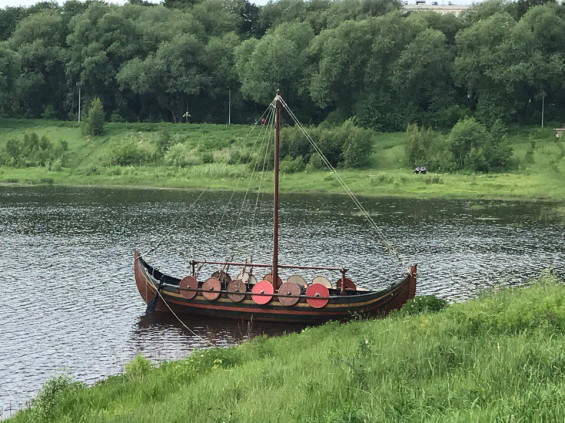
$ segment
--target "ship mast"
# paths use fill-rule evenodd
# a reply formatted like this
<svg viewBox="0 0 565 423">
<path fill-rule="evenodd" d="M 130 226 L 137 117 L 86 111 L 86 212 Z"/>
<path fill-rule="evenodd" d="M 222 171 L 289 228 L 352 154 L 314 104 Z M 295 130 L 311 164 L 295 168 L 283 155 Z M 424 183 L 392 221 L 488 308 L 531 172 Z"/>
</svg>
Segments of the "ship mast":
<svg viewBox="0 0 565 423">
<path fill-rule="evenodd" d="M 280 97 L 278 89 L 277 94 L 274 100 L 275 106 L 275 135 L 274 158 L 274 203 L 273 226 L 273 248 L 272 271 L 272 282 L 275 293 L 278 289 L 278 212 L 279 178 L 279 148 L 280 126 Z"/>
</svg>

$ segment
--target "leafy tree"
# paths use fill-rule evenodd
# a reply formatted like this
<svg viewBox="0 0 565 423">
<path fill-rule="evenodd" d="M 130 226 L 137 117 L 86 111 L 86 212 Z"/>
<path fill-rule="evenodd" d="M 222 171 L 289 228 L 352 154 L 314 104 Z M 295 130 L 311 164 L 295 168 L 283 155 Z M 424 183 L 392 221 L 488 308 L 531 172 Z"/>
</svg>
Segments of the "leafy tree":
<svg viewBox="0 0 565 423">
<path fill-rule="evenodd" d="M 518 20 L 522 18 L 530 9 L 536 6 L 541 5 L 551 4 L 555 5 L 555 0 L 519 0 L 508 3 L 506 7 L 509 13 L 510 13 Z"/>
<path fill-rule="evenodd" d="M 401 13 L 399 2 L 392 0 L 282 0 L 258 7 L 245 0 L 167 0 L 164 5 L 150 5 L 144 0 L 131 0 L 121 7 L 96 0 L 67 0 L 61 7 L 55 2 L 41 2 L 29 8 L 0 8 L 0 114 L 38 117 L 52 108 L 58 117 L 67 116 L 78 107 L 78 83 L 82 88 L 82 99 L 87 103 L 95 97 L 103 98 L 106 112 L 131 120 L 179 120 L 188 109 L 195 121 L 226 121 L 228 89 L 232 96 L 232 120 L 243 120 L 268 102 L 277 88 L 305 122 L 324 121 L 339 125 L 354 115 L 360 126 L 383 130 L 400 130 L 412 123 L 434 128 L 449 128 L 460 118 L 470 114 L 489 128 L 499 119 L 505 122 L 539 122 L 543 101 L 546 119 L 560 119 L 565 110 L 565 8 L 546 0 L 521 0 L 511 3 L 501 0 L 482 1 L 460 16 L 431 13 Z M 310 161 L 308 152 L 304 153 L 302 161 Z"/>
<path fill-rule="evenodd" d="M 175 9 L 183 9 L 188 8 L 192 6 L 198 2 L 198 0 L 163 0 L 163 5 L 168 8 Z"/>
<path fill-rule="evenodd" d="M 474 102 L 477 114 L 480 119 L 488 123 L 500 119 L 507 121 L 515 114 L 515 108 L 511 96 L 508 96 L 506 89 L 507 80 L 504 74 L 508 61 L 512 59 L 505 52 L 504 45 L 517 22 L 507 12 L 498 12 L 485 19 L 479 21 L 470 27 L 459 32 L 456 37 L 456 43 L 458 54 L 454 62 L 454 73 L 455 81 L 467 91 L 469 99 Z"/>
<path fill-rule="evenodd" d="M 404 106 L 408 121 L 419 120 L 423 123 L 438 125 L 442 120 L 435 115 L 443 115 L 447 104 L 455 103 L 455 93 L 451 76 L 451 65 L 453 61 L 452 51 L 448 48 L 445 35 L 440 31 L 427 28 L 418 33 L 414 40 L 406 45 L 392 66 L 391 83 L 397 98 Z M 412 115 L 407 115 L 410 109 L 414 110 Z"/>
<path fill-rule="evenodd" d="M 149 95 L 156 99 L 160 105 L 169 111 L 174 122 L 179 122 L 183 114 L 190 106 L 190 97 L 195 96 L 210 85 L 210 78 L 205 68 L 204 45 L 197 37 L 191 34 L 185 34 L 167 42 L 162 43 L 156 53 L 148 56 L 144 61 L 137 58 L 130 61 L 123 66 L 119 73 L 117 78 L 122 88 L 127 88 L 140 95 Z"/>
<path fill-rule="evenodd" d="M 278 27 L 267 34 L 260 41 L 250 40 L 243 43 L 241 47 L 236 50 L 236 67 L 242 84 L 241 89 L 243 95 L 261 104 L 268 104 L 272 99 L 276 90 L 280 89 L 287 99 L 294 99 L 298 101 L 305 92 L 307 69 L 307 58 L 304 51 L 314 35 L 311 27 L 305 23 L 289 23 Z"/>
<path fill-rule="evenodd" d="M 16 94 L 21 107 L 29 117 L 40 117 L 45 106 L 51 104 L 58 111 L 62 113 L 63 89 L 65 81 L 64 66 L 64 28 L 61 17 L 56 11 L 45 10 L 28 16 L 21 21 L 9 41 L 11 48 L 18 51 L 21 66 L 17 84 Z"/>
<path fill-rule="evenodd" d="M 202 25 L 204 32 L 208 37 L 215 36 L 217 37 L 227 33 L 237 31 L 240 21 L 239 10 L 233 8 L 231 4 L 226 1 L 218 0 L 207 0 L 195 5 L 190 12 L 193 19 Z"/>
<path fill-rule="evenodd" d="M 240 38 L 233 32 L 229 32 L 220 37 L 211 37 L 205 47 L 204 66 L 208 71 L 210 75 L 210 87 L 208 94 L 213 97 L 225 96 L 226 91 L 230 89 L 236 91 L 238 87 L 238 79 L 235 70 L 235 50 L 240 44 Z"/>
<path fill-rule="evenodd" d="M 430 166 L 431 158 L 431 147 L 434 141 L 434 134 L 432 130 L 424 128 L 419 128 L 417 124 L 412 124 L 407 127 L 405 134 L 405 142 L 404 146 L 405 150 L 405 156 L 406 160 L 411 167 L 422 165 Z"/>
<path fill-rule="evenodd" d="M 28 13 L 26 9 L 22 7 L 9 7 L 0 9 L 0 41 L 8 40 L 15 30 L 18 24 Z"/>
<path fill-rule="evenodd" d="M 371 139 L 371 132 L 355 125 L 353 119 L 348 119 L 339 129 L 345 137 L 342 149 L 343 149 L 343 166 L 347 168 L 357 168 L 362 167 L 368 164 L 372 148 Z"/>
<path fill-rule="evenodd" d="M 455 169 L 466 169 L 476 171 L 487 172 L 494 167 L 499 167 L 508 164 L 512 151 L 507 145 L 504 138 L 493 137 L 493 136 L 484 125 L 472 118 L 469 118 L 457 123 L 452 129 L 447 138 L 447 141 L 454 159 Z"/>
<path fill-rule="evenodd" d="M 360 22 L 348 21 L 333 29 L 324 31 L 313 40 L 309 49 L 309 57 L 316 65 L 310 81 L 310 94 L 317 106 L 324 108 L 334 105 L 345 109 L 347 115 L 350 115 L 355 101 L 364 89 L 364 77 L 370 57 L 371 46 L 378 31 L 379 20 L 375 19 L 369 19 Z M 372 70 L 378 72 L 377 68 Z"/>
<path fill-rule="evenodd" d="M 6 43 L 0 43 L 0 115 L 10 113 L 13 109 L 13 98 L 15 86 L 18 77 L 19 65 L 19 58 L 16 52 L 12 51 Z"/>
<path fill-rule="evenodd" d="M 91 102 L 89 106 L 88 111 L 86 118 L 83 122 L 83 132 L 88 135 L 95 136 L 101 135 L 104 131 L 104 123 L 105 119 L 103 107 L 100 98 L 96 97 Z"/>
<path fill-rule="evenodd" d="M 514 27 L 510 35 L 503 45 L 503 52 L 508 59 L 503 74 L 506 81 L 506 91 L 515 101 L 517 112 L 522 121 L 527 121 L 530 116 L 538 117 L 535 122 L 539 122 L 539 113 L 542 100 L 547 94 L 552 101 L 564 93 L 564 87 L 561 82 L 565 77 L 565 63 L 563 59 L 565 52 L 565 9 L 554 4 L 532 7 Z M 520 49 L 515 49 L 518 44 Z"/>
</svg>

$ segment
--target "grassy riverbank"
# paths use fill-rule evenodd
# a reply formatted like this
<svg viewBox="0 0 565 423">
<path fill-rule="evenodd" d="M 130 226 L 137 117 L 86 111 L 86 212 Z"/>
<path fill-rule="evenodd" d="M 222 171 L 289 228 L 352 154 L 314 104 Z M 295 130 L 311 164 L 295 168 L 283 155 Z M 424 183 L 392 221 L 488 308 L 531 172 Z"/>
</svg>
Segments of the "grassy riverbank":
<svg viewBox="0 0 565 423">
<path fill-rule="evenodd" d="M 249 166 L 240 163 L 240 157 L 249 156 L 253 141 L 247 138 L 250 126 L 197 124 L 177 125 L 166 123 L 145 124 L 113 123 L 107 124 L 106 135 L 94 138 L 83 136 L 77 123 L 55 121 L 0 119 L 0 150 L 11 138 L 20 140 L 27 134 L 35 133 L 40 137 L 44 136 L 54 144 L 65 143 L 68 149 L 60 158 L 38 167 L 0 167 L 0 183 L 162 187 L 178 188 L 247 189 L 248 183 L 240 178 L 250 175 Z M 565 185 L 562 178 L 565 173 L 565 142 L 556 140 L 552 129 L 521 128 L 511 131 L 508 137 L 513 150 L 513 169 L 505 173 L 475 174 L 439 174 L 432 171 L 426 175 L 414 175 L 404 161 L 404 133 L 374 133 L 372 140 L 373 147 L 369 166 L 359 170 L 343 169 L 340 174 L 353 191 L 361 195 L 382 196 L 534 199 L 561 200 L 565 198 Z M 338 182 L 327 172 L 315 170 L 281 174 L 281 190 L 296 192 L 343 192 Z M 159 143 L 183 143 L 185 147 L 180 157 L 184 162 L 178 166 L 179 157 L 159 151 Z M 270 188 L 271 175 L 266 175 L 262 183 L 263 189 Z M 143 164 L 128 164 L 128 154 L 133 155 L 133 161 L 139 159 Z M 249 186 L 257 190 L 260 177 Z"/>
<path fill-rule="evenodd" d="M 381 422 L 510 421 L 514 422 L 565 421 L 565 285 L 547 272 L 531 287 L 508 289 L 489 293 L 466 303 L 452 305 L 437 313 L 424 312 L 410 315 L 407 311 L 381 320 L 359 321 L 342 324 L 333 323 L 277 338 L 259 337 L 235 347 L 196 352 L 184 360 L 165 363 L 158 367 L 139 357 L 126 365 L 125 374 L 110 377 L 90 388 L 60 379 L 48 382 L 32 408 L 16 415 L 11 421 L 100 422 L 104 421 L 127 422 Z"/>
</svg>

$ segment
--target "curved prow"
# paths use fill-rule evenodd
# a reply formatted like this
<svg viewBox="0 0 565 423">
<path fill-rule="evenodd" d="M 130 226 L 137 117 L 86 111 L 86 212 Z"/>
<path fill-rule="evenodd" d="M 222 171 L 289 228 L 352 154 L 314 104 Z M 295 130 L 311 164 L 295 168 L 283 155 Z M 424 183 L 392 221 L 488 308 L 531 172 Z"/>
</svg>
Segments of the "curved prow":
<svg viewBox="0 0 565 423">
<path fill-rule="evenodd" d="M 408 298 L 409 299 L 411 299 L 415 297 L 416 291 L 416 285 L 417 269 L 417 265 L 412 265 L 410 268 L 409 277 Z"/>
</svg>

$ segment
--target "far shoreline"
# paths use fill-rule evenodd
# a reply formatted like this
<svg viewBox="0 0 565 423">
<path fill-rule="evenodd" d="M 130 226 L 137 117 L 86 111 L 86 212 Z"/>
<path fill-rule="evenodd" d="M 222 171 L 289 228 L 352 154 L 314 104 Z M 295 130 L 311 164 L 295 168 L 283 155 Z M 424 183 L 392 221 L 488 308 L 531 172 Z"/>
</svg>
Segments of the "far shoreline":
<svg viewBox="0 0 565 423">
<path fill-rule="evenodd" d="M 548 196 L 534 196 L 499 194 L 484 194 L 456 193 L 448 192 L 443 194 L 431 193 L 418 193 L 399 191 L 395 193 L 388 192 L 382 193 L 377 192 L 371 193 L 353 191 L 356 196 L 369 199 L 388 198 L 405 198 L 409 200 L 466 200 L 470 201 L 479 200 L 526 202 L 541 202 L 565 205 L 565 199 L 556 198 Z M 29 179 L 23 182 L 12 182 L 0 181 L 0 187 L 18 187 L 23 188 L 46 187 L 75 188 L 131 190 L 147 190 L 191 192 L 197 191 L 224 192 L 236 192 L 243 193 L 247 190 L 227 187 L 195 186 L 169 186 L 159 185 L 108 183 L 82 183 L 48 182 Z M 313 190 L 304 190 L 281 189 L 281 194 L 347 196 L 346 192 L 319 189 Z M 268 189 L 263 189 L 259 191 L 268 195 L 272 191 Z M 258 193 L 257 189 L 249 192 Z"/>
</svg>

